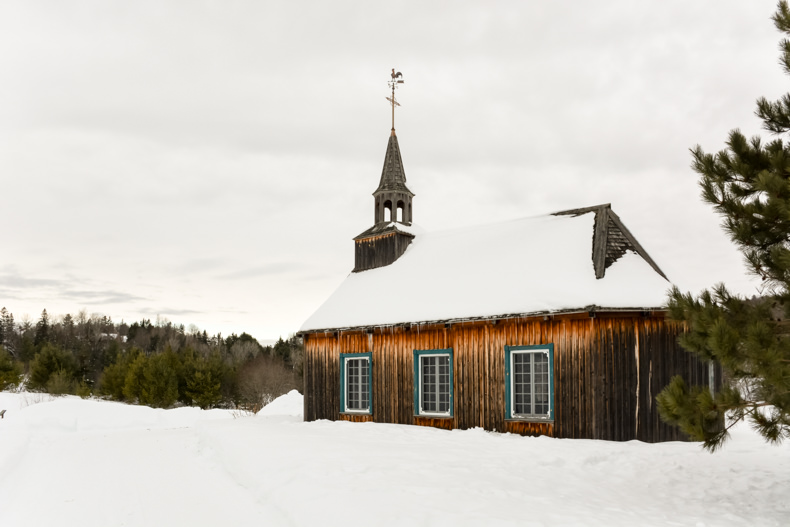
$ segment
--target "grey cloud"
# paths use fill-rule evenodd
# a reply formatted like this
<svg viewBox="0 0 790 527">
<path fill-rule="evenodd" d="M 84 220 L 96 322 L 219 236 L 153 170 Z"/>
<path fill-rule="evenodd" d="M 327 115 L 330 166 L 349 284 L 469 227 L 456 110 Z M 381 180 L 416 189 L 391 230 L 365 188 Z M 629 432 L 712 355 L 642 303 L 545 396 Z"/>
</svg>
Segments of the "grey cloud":
<svg viewBox="0 0 790 527">
<path fill-rule="evenodd" d="M 177 316 L 186 315 L 201 314 L 203 311 L 189 309 L 171 308 L 163 307 L 165 308 L 148 308 L 143 311 L 151 313 L 156 313 L 163 316 Z"/>
<path fill-rule="evenodd" d="M 64 280 L 33 278 L 25 277 L 15 273 L 11 274 L 0 274 L 0 285 L 4 286 L 11 289 L 40 288 L 38 287 L 51 287 L 56 288 L 65 286 L 70 283 L 70 281 Z"/>
<path fill-rule="evenodd" d="M 238 280 L 271 275 L 278 275 L 303 268 L 302 264 L 295 262 L 276 262 L 257 267 L 249 268 L 228 273 L 219 276 L 219 279 L 226 280 Z"/>
<path fill-rule="evenodd" d="M 66 290 L 62 292 L 58 296 L 79 301 L 83 303 L 94 305 L 117 303 L 130 303 L 139 301 L 150 300 L 150 299 L 132 294 L 112 290 L 104 291 L 72 290 Z"/>
</svg>

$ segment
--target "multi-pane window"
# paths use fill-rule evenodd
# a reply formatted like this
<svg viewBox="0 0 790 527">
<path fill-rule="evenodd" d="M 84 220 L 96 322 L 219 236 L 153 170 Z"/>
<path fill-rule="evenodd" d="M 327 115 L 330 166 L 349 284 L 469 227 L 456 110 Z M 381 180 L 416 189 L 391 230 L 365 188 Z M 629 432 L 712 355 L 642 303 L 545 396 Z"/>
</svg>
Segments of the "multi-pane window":
<svg viewBox="0 0 790 527">
<path fill-rule="evenodd" d="M 506 409 L 508 418 L 517 419 L 521 418 L 553 420 L 553 344 L 539 346 L 506 346 Z"/>
<path fill-rule="evenodd" d="M 340 358 L 341 364 L 341 412 L 360 413 L 370 413 L 371 387 L 371 375 L 370 371 L 371 357 L 370 352 L 360 354 L 341 354 Z"/>
<path fill-rule="evenodd" d="M 453 388 L 452 365 L 452 350 L 414 350 L 415 378 L 415 414 L 420 415 L 452 415 L 452 400 Z"/>
</svg>

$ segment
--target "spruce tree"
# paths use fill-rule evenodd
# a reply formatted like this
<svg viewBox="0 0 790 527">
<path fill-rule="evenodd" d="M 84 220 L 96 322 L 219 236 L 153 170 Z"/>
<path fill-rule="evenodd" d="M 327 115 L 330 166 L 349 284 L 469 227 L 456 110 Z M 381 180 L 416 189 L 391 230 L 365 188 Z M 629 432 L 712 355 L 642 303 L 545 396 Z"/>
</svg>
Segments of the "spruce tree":
<svg viewBox="0 0 790 527">
<path fill-rule="evenodd" d="M 22 365 L 13 359 L 4 347 L 0 345 L 0 391 L 12 388 L 20 385 L 23 373 Z"/>
<path fill-rule="evenodd" d="M 4 345 L 6 340 L 5 331 L 5 327 L 4 320 L 7 315 L 7 311 L 5 307 L 0 308 L 0 346 Z"/>
<path fill-rule="evenodd" d="M 140 389 L 139 400 L 140 404 L 162 408 L 167 408 L 171 406 L 177 401 L 179 393 L 178 388 L 178 376 L 179 364 L 178 357 L 169 347 L 165 352 L 150 356 L 146 362 L 142 377 L 142 383 Z"/>
<path fill-rule="evenodd" d="M 16 332 L 13 314 L 7 311 L 4 306 L 0 311 L 0 324 L 3 328 L 3 344 L 7 351 L 13 356 L 15 356 L 15 342 Z"/>
<path fill-rule="evenodd" d="M 193 355 L 184 367 L 185 373 L 185 394 L 191 403 L 199 406 L 203 409 L 208 409 L 214 407 L 222 401 L 221 380 L 223 375 L 224 367 L 220 355 L 215 353 L 208 357 L 197 357 Z"/>
<path fill-rule="evenodd" d="M 78 366 L 73 354 L 69 351 L 50 343 L 45 343 L 40 351 L 36 354 L 30 366 L 30 372 L 28 382 L 28 387 L 32 390 L 46 391 L 48 382 L 52 376 L 58 373 L 60 377 L 67 379 L 70 382 L 77 380 Z"/>
<path fill-rule="evenodd" d="M 730 427 L 745 418 L 767 441 L 778 442 L 790 436 L 790 147 L 781 137 L 764 142 L 758 137 L 747 138 L 737 129 L 730 132 L 726 149 L 714 154 L 706 153 L 699 145 L 692 149 L 692 167 L 699 175 L 703 198 L 724 218 L 723 227 L 744 255 L 750 271 L 763 280 L 763 294 L 760 298 L 744 299 L 730 293 L 723 284 L 696 297 L 673 288 L 669 301 L 670 316 L 687 324 L 688 331 L 680 338 L 681 345 L 705 360 L 721 364 L 725 384 L 714 394 L 707 387 L 687 386 L 681 377 L 675 377 L 656 399 L 663 420 L 680 427 L 693 439 L 703 441 L 706 448 L 713 451 L 725 441 Z M 776 101 L 758 99 L 756 115 L 762 119 L 765 130 L 778 136 L 790 133 L 790 93 Z M 777 29 L 790 38 L 790 8 L 782 0 L 772 18 Z M 790 40 L 784 39 L 780 44 L 782 68 L 790 75 Z"/>
<path fill-rule="evenodd" d="M 36 329 L 34 339 L 34 344 L 37 349 L 41 349 L 41 346 L 45 343 L 49 341 L 49 332 L 50 328 L 49 319 L 46 309 L 45 308 L 42 312 L 40 320 L 36 323 Z"/>
</svg>

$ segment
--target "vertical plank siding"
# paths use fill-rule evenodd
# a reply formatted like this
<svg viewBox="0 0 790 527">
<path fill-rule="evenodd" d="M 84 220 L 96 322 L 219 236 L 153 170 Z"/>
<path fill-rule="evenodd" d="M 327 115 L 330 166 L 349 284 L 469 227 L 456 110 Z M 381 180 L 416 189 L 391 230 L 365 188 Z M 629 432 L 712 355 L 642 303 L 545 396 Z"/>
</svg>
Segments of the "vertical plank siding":
<svg viewBox="0 0 790 527">
<path fill-rule="evenodd" d="M 481 427 L 487 430 L 532 435 L 624 441 L 634 439 L 650 442 L 684 439 L 678 430 L 661 422 L 654 398 L 675 374 L 682 375 L 689 384 L 708 384 L 708 367 L 676 344 L 682 326 L 665 320 L 662 316 L 643 316 L 639 313 L 597 313 L 594 318 L 586 314 L 457 323 L 447 327 L 442 325 L 376 328 L 371 335 L 363 332 L 311 333 L 305 337 L 305 420 L 336 419 L 422 425 L 448 429 Z M 554 422 L 535 422 L 505 419 L 505 346 L 523 346 L 554 344 Z M 415 418 L 413 350 L 453 348 L 453 418 Z M 339 357 L 339 353 L 372 352 L 372 416 L 349 416 L 339 413 Z"/>
</svg>

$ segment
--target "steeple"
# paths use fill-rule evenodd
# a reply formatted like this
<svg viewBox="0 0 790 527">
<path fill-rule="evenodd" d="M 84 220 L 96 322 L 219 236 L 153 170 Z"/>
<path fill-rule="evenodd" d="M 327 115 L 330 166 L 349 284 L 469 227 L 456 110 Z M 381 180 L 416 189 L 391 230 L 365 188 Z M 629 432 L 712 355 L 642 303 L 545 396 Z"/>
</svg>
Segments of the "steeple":
<svg viewBox="0 0 790 527">
<path fill-rule="evenodd" d="M 403 83 L 402 74 L 392 68 L 391 79 L 388 83 L 391 89 L 391 96 L 386 98 L 390 102 L 392 110 L 392 128 L 385 155 L 385 159 L 379 186 L 373 194 L 375 201 L 374 225 L 385 223 L 396 222 L 411 226 L 412 218 L 412 206 L 411 202 L 414 195 L 406 186 L 406 178 L 394 125 L 395 107 L 400 106 L 395 97 L 395 89 Z"/>
<path fill-rule="evenodd" d="M 389 139 L 385 156 L 383 169 L 379 185 L 373 194 L 375 201 L 375 207 L 374 224 L 396 222 L 411 226 L 412 220 L 412 199 L 414 195 L 406 185 L 406 178 L 396 133 L 392 130 Z"/>
<path fill-rule="evenodd" d="M 389 83 L 392 92 L 391 97 L 385 98 L 390 102 L 392 109 L 392 127 L 385 154 L 384 164 L 379 185 L 373 194 L 375 206 L 374 211 L 374 225 L 355 238 L 355 265 L 354 272 L 357 272 L 389 265 L 399 258 L 413 239 L 414 235 L 399 228 L 397 224 L 408 226 L 412 225 L 412 200 L 414 195 L 406 185 L 406 178 L 399 146 L 394 126 L 394 108 L 401 105 L 395 100 L 395 90 L 398 85 L 403 83 L 402 74 L 393 69 Z"/>
</svg>

